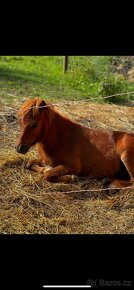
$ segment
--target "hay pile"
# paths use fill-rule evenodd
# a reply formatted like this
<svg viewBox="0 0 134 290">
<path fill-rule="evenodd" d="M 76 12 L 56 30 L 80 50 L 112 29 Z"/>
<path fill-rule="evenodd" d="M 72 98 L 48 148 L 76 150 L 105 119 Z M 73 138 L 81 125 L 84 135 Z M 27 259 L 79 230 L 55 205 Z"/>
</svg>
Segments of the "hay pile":
<svg viewBox="0 0 134 290">
<path fill-rule="evenodd" d="M 0 135 L 0 233 L 21 233 L 19 234 L 27 233 L 51 234 L 74 233 L 88 234 L 105 233 L 134 233 L 134 195 L 133 190 L 121 190 L 113 194 L 104 190 L 101 182 L 96 180 L 91 180 L 82 178 L 75 184 L 68 184 L 60 183 L 56 184 L 47 182 L 43 179 L 43 175 L 25 169 L 25 165 L 28 159 L 38 156 L 37 154 L 36 147 L 24 156 L 17 154 L 14 148 L 19 126 L 15 116 L 16 110 L 21 104 L 17 103 L 10 108 L 3 103 L 0 107 L 0 123 L 2 127 Z M 64 103 L 60 102 L 57 108 L 59 111 L 80 123 L 93 128 L 104 128 L 119 129 L 134 132 L 134 110 L 132 107 L 111 105 L 94 104 L 80 101 L 82 102 L 72 102 Z M 93 189 L 102 189 L 99 191 L 89 191 Z"/>
</svg>

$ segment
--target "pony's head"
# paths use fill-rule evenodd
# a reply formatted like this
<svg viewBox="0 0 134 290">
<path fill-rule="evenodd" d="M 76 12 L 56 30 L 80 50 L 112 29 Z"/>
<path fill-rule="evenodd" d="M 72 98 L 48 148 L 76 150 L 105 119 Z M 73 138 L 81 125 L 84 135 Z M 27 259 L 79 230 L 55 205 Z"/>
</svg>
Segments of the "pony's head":
<svg viewBox="0 0 134 290">
<path fill-rule="evenodd" d="M 38 142 L 40 142 L 41 138 L 45 132 L 42 133 L 42 128 L 47 130 L 48 124 L 48 113 L 49 109 L 45 101 L 40 99 L 31 99 L 27 101 L 26 101 L 21 107 L 18 113 L 18 115 L 20 119 L 20 123 L 21 129 L 20 136 L 17 140 L 15 150 L 19 153 L 23 154 L 27 153 L 30 148 Z"/>
</svg>

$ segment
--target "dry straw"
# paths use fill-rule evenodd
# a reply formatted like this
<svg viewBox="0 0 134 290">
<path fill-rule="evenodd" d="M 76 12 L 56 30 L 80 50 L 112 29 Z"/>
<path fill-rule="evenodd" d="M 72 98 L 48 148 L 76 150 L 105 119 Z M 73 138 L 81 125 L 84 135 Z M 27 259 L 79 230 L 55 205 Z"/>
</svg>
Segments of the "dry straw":
<svg viewBox="0 0 134 290">
<path fill-rule="evenodd" d="M 88 234 L 101 233 L 134 233 L 134 206 L 133 191 L 130 187 L 118 190 L 114 194 L 112 191 L 104 189 L 100 181 L 82 178 L 77 182 L 73 184 L 63 184 L 65 183 L 53 184 L 45 181 L 42 175 L 25 169 L 25 164 L 29 158 L 35 158 L 37 155 L 36 147 L 32 149 L 29 153 L 22 157 L 16 153 L 14 148 L 19 129 L 18 122 L 14 117 L 20 106 L 20 101 L 12 108 L 1 104 L 0 121 L 1 126 L 0 143 L 0 229 L 1 233 L 36 233 L 40 234 L 53 233 L 84 233 Z M 75 102 L 61 102 L 54 104 L 62 114 L 64 113 L 76 121 L 93 128 L 107 128 L 125 130 L 132 132 L 134 131 L 134 111 L 133 107 L 112 105 L 108 104 L 94 104 L 87 101 L 77 101 L 77 107 Z"/>
</svg>

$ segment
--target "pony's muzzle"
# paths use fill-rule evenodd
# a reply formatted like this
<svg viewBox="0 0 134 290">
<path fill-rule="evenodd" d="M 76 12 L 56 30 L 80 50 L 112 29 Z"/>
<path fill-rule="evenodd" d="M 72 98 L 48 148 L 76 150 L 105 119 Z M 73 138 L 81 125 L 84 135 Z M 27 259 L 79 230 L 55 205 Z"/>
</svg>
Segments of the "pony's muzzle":
<svg viewBox="0 0 134 290">
<path fill-rule="evenodd" d="M 19 144 L 15 146 L 16 151 L 21 154 L 26 154 L 28 151 L 29 150 L 29 146 L 23 144 Z"/>
</svg>

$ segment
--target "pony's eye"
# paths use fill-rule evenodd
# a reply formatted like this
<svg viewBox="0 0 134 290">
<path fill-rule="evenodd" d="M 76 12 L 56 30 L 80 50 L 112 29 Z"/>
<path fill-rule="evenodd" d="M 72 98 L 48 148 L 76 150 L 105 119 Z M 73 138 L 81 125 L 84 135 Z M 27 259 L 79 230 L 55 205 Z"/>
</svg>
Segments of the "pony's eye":
<svg viewBox="0 0 134 290">
<path fill-rule="evenodd" d="M 32 125 L 31 123 L 31 128 L 36 128 L 37 127 L 37 123 L 33 123 Z"/>
</svg>

